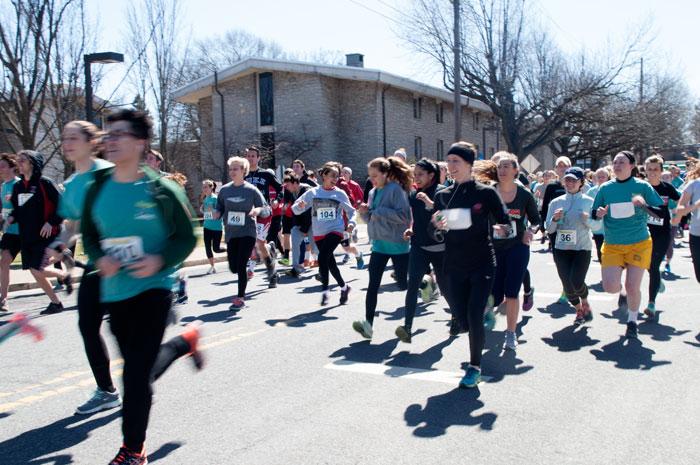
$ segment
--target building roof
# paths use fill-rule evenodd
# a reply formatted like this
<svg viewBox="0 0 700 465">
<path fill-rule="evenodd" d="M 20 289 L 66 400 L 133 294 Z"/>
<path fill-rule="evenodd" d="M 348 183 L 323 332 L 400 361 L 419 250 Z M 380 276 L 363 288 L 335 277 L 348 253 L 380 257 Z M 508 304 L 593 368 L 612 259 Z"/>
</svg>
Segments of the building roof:
<svg viewBox="0 0 700 465">
<path fill-rule="evenodd" d="M 260 71 L 274 71 L 307 74 L 316 74 L 334 78 L 381 83 L 390 86 L 448 102 L 453 102 L 453 93 L 447 90 L 422 83 L 379 70 L 339 65 L 330 65 L 293 61 L 255 58 L 248 58 L 218 72 L 219 84 Z M 189 104 L 196 104 L 202 98 L 209 97 L 213 93 L 214 73 L 174 90 L 173 95 L 178 102 Z M 491 112 L 488 106 L 482 102 L 462 96 L 462 105 L 486 112 Z"/>
</svg>

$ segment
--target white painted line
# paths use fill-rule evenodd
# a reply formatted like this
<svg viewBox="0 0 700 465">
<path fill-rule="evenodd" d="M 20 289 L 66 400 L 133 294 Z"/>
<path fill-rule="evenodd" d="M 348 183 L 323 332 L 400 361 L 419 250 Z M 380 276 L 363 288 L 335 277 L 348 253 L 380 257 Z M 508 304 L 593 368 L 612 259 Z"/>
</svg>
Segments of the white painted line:
<svg viewBox="0 0 700 465">
<path fill-rule="evenodd" d="M 356 362 L 345 360 L 340 360 L 327 364 L 324 368 L 328 369 L 361 373 L 375 375 L 382 375 L 394 378 L 399 378 L 444 383 L 456 386 L 464 375 L 462 372 L 452 372 L 396 366 L 391 366 L 378 363 L 372 363 Z M 482 382 L 489 382 L 492 378 L 488 376 L 482 376 Z"/>
<path fill-rule="evenodd" d="M 591 301 L 612 301 L 617 298 L 614 296 L 608 296 L 592 294 L 589 293 L 588 300 Z M 535 291 L 535 297 L 559 298 L 562 295 L 559 293 L 549 293 L 539 292 Z"/>
</svg>

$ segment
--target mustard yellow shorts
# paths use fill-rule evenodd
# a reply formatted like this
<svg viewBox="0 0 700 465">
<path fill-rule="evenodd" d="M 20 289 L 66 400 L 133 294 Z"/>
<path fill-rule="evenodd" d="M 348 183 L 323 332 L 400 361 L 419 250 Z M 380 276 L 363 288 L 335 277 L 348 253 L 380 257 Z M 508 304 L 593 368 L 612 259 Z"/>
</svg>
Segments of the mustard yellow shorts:
<svg viewBox="0 0 700 465">
<path fill-rule="evenodd" d="M 652 239 L 650 237 L 645 240 L 631 244 L 611 244 L 604 242 L 601 249 L 602 255 L 601 260 L 601 264 L 603 268 L 612 266 L 623 267 L 630 265 L 644 269 L 648 269 L 651 263 L 652 249 Z"/>
</svg>

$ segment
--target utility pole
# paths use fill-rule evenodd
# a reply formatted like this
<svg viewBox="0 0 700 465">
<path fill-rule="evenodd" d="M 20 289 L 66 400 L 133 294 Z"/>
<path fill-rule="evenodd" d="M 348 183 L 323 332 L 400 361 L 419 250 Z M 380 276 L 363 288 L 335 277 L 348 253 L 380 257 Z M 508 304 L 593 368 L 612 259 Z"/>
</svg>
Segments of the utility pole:
<svg viewBox="0 0 700 465">
<path fill-rule="evenodd" d="M 462 140 L 461 133 L 462 122 L 461 113 L 461 66 L 460 62 L 461 56 L 461 44 L 460 21 L 460 0 L 452 0 L 454 11 L 454 78 L 454 95 L 453 110 L 455 125 L 455 142 Z"/>
<path fill-rule="evenodd" d="M 639 91 L 640 95 L 640 104 L 643 103 L 644 93 L 644 63 L 643 56 L 640 60 L 640 87 Z"/>
</svg>

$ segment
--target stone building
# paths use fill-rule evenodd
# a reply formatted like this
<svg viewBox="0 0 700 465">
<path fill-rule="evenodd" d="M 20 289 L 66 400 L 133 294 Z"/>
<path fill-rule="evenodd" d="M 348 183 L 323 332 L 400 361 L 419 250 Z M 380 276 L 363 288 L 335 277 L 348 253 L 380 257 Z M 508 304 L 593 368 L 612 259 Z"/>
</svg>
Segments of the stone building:
<svg viewBox="0 0 700 465">
<path fill-rule="evenodd" d="M 231 154 L 240 153 L 247 144 L 254 143 L 266 149 L 267 167 L 289 167 L 295 158 L 302 158 L 309 168 L 315 168 L 330 160 L 336 160 L 352 168 L 360 179 L 364 177 L 368 160 L 404 147 L 411 161 L 425 156 L 441 161 L 454 138 L 453 93 L 443 89 L 430 86 L 379 70 L 362 68 L 363 55 L 348 55 L 347 67 L 255 58 L 246 59 L 213 75 L 202 78 L 176 90 L 173 95 L 180 102 L 198 106 L 201 129 L 200 153 L 203 176 L 221 180 L 227 177 L 224 162 Z M 462 139 L 475 143 L 488 156 L 504 145 L 490 109 L 482 103 L 462 97 Z"/>
</svg>

